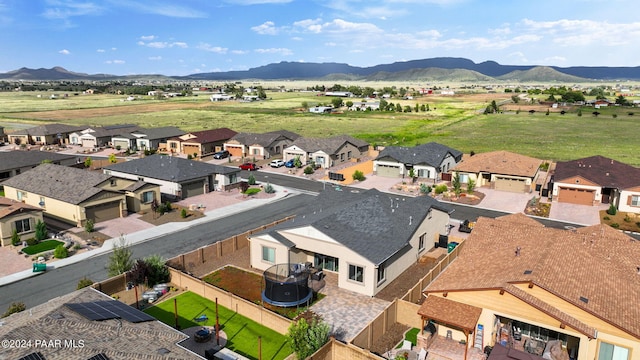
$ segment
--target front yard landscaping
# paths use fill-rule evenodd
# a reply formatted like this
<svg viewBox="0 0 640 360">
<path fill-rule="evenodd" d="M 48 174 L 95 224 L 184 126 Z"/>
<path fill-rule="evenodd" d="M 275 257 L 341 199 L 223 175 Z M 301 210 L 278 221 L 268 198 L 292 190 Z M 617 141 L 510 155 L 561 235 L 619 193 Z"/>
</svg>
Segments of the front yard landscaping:
<svg viewBox="0 0 640 360">
<path fill-rule="evenodd" d="M 235 352 L 252 359 L 265 359 L 280 360 L 284 359 L 292 353 L 286 336 L 278 333 L 226 308 L 219 305 L 218 310 L 219 321 L 221 328 L 227 335 L 227 343 L 226 347 Z M 145 312 L 171 327 L 175 326 L 174 313 L 174 303 L 173 299 L 177 299 L 177 304 L 179 320 L 178 322 L 181 329 L 200 326 L 215 326 L 216 312 L 216 303 L 191 292 L 186 292 L 182 294 L 144 310 Z M 204 324 L 194 320 L 204 314 L 208 319 Z M 262 355 L 258 354 L 258 337 L 261 338 Z"/>
<path fill-rule="evenodd" d="M 45 240 L 37 244 L 25 247 L 21 251 L 26 254 L 33 255 L 47 251 L 53 250 L 59 245 L 64 245 L 64 242 L 57 240 L 52 239 L 50 240 Z"/>
<path fill-rule="evenodd" d="M 600 215 L 601 223 L 623 231 L 640 232 L 640 215 L 626 212 L 617 211 L 615 215 L 608 214 L 606 210 L 601 210 Z"/>
</svg>

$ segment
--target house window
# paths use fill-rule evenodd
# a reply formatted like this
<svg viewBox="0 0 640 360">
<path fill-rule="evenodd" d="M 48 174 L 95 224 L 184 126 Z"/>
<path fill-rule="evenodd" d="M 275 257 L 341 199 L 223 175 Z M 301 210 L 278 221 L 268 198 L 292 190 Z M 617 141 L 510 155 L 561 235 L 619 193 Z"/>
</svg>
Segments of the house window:
<svg viewBox="0 0 640 360">
<path fill-rule="evenodd" d="M 18 234 L 29 232 L 31 231 L 31 224 L 30 219 L 21 219 L 23 220 L 18 220 L 14 222 L 15 228 Z"/>
<path fill-rule="evenodd" d="M 173 142 L 170 143 L 170 148 L 172 149 L 176 149 L 177 147 L 177 143 Z"/>
<path fill-rule="evenodd" d="M 640 195 L 634 195 L 632 196 L 631 197 L 631 206 L 640 206 Z"/>
<path fill-rule="evenodd" d="M 600 346 L 598 356 L 598 360 L 628 360 L 630 351 L 626 348 L 603 342 L 600 342 Z"/>
<path fill-rule="evenodd" d="M 229 175 L 229 180 L 230 184 L 233 184 L 237 182 L 237 176 L 236 174 L 233 174 Z"/>
<path fill-rule="evenodd" d="M 154 201 L 154 191 L 147 191 L 142 193 L 142 202 L 146 204 Z"/>
<path fill-rule="evenodd" d="M 340 160 L 343 161 L 345 160 L 345 155 L 346 154 L 342 153 L 340 155 Z"/>
<path fill-rule="evenodd" d="M 419 251 L 421 251 L 425 249 L 425 240 L 426 234 L 427 233 L 423 234 L 419 237 Z"/>
<path fill-rule="evenodd" d="M 111 179 L 110 182 L 110 186 L 115 187 L 117 184 L 117 180 L 115 179 Z"/>
<path fill-rule="evenodd" d="M 23 192 L 18 190 L 17 193 L 17 197 L 18 201 L 22 201 L 27 197 L 27 193 Z"/>
<path fill-rule="evenodd" d="M 320 254 L 315 254 L 314 257 L 314 266 L 319 269 L 323 269 L 337 272 L 338 270 L 339 259 L 334 257 L 329 256 Z"/>
<path fill-rule="evenodd" d="M 36 136 L 35 139 L 36 142 L 41 142 L 41 137 L 40 136 Z"/>
<path fill-rule="evenodd" d="M 380 264 L 377 270 L 377 280 L 378 284 L 383 283 L 386 278 L 386 268 L 384 264 Z"/>
<path fill-rule="evenodd" d="M 350 151 L 348 151 L 347 155 L 347 159 L 351 159 L 352 155 L 352 152 Z"/>
<path fill-rule="evenodd" d="M 349 264 L 349 280 L 355 281 L 361 283 L 363 283 L 363 267 Z"/>
<path fill-rule="evenodd" d="M 253 151 L 253 155 L 260 155 L 260 150 L 258 148 L 254 148 Z"/>
<path fill-rule="evenodd" d="M 268 247 L 264 246 L 262 246 L 262 260 L 266 262 L 273 263 L 275 263 L 275 248 Z"/>
</svg>

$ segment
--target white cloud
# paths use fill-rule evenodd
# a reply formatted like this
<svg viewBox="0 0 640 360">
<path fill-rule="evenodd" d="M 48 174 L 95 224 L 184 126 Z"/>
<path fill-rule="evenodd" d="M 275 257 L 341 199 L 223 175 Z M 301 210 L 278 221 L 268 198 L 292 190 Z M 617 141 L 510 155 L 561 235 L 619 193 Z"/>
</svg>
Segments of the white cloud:
<svg viewBox="0 0 640 360">
<path fill-rule="evenodd" d="M 198 49 L 210 52 L 221 54 L 226 54 L 228 50 L 228 48 L 221 47 L 217 46 L 213 46 L 207 43 L 202 43 L 197 46 Z"/>
<path fill-rule="evenodd" d="M 284 4 L 292 2 L 294 0 L 226 0 L 225 2 L 232 4 L 239 5 L 249 5 L 268 4 Z"/>
<path fill-rule="evenodd" d="M 104 53 L 107 52 L 103 49 L 97 49 L 96 51 L 99 53 Z"/>
<path fill-rule="evenodd" d="M 69 55 L 70 53 L 70 51 L 66 49 L 63 49 L 57 52 L 60 54 L 65 55 Z"/>
<path fill-rule="evenodd" d="M 121 7 L 125 7 L 141 13 L 158 15 L 175 18 L 205 18 L 209 15 L 199 9 L 192 8 L 185 6 L 176 5 L 169 3 L 161 3 L 157 1 L 150 2 L 142 1 L 144 2 L 139 2 L 128 0 L 110 0 L 110 3 L 117 5 Z"/>
<path fill-rule="evenodd" d="M 48 19 L 61 20 L 67 19 L 71 17 L 94 15 L 100 15 L 105 9 L 100 6 L 90 2 L 79 2 L 67 0 L 64 1 L 60 0 L 47 0 L 46 5 L 47 7 L 42 14 L 42 16 Z"/>
<path fill-rule="evenodd" d="M 266 48 L 264 49 L 255 49 L 254 51 L 258 53 L 265 54 L 279 54 L 285 56 L 292 55 L 293 53 L 290 49 L 284 48 Z"/>
<path fill-rule="evenodd" d="M 229 52 L 236 55 L 243 55 L 249 53 L 249 51 L 243 50 L 233 50 Z"/>
<path fill-rule="evenodd" d="M 112 51 L 116 51 L 118 49 L 116 47 L 112 47 L 111 49 Z"/>
<path fill-rule="evenodd" d="M 104 62 L 107 64 L 115 64 L 118 65 L 127 63 L 123 60 L 108 60 Z"/>
<path fill-rule="evenodd" d="M 610 23 L 605 21 L 585 20 L 576 20 L 564 19 L 553 21 L 536 21 L 528 19 L 523 19 L 521 24 L 527 31 L 540 33 L 548 37 L 555 44 L 568 47 L 596 45 L 601 46 L 612 46 L 635 45 L 635 41 L 640 35 L 640 22 L 626 23 Z"/>
<path fill-rule="evenodd" d="M 489 29 L 488 32 L 490 34 L 496 36 L 505 36 L 511 34 L 511 29 L 508 24 L 507 24 L 500 28 Z"/>
<path fill-rule="evenodd" d="M 160 41 L 146 43 L 142 41 L 138 41 L 137 44 L 141 46 L 144 46 L 152 48 L 160 49 L 177 47 L 182 48 L 188 48 L 187 44 L 183 42 L 158 42 Z"/>
<path fill-rule="evenodd" d="M 155 35 L 151 35 L 143 36 L 145 35 L 141 36 L 140 35 L 140 40 L 143 41 L 151 41 L 157 38 L 156 37 Z"/>
<path fill-rule="evenodd" d="M 270 21 L 269 21 L 257 26 L 251 27 L 251 30 L 257 33 L 257 34 L 266 35 L 277 35 L 279 31 L 278 30 L 275 26 L 274 22 Z"/>
<path fill-rule="evenodd" d="M 158 61 L 162 60 L 162 56 L 151 56 L 153 57 L 148 57 L 149 60 L 154 61 Z"/>
</svg>

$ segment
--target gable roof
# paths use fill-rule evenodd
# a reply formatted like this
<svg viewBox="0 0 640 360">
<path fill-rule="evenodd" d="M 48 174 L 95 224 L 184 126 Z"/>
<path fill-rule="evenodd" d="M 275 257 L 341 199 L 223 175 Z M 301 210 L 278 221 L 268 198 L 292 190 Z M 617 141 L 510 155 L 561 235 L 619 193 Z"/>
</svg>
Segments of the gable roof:
<svg viewBox="0 0 640 360">
<path fill-rule="evenodd" d="M 351 144 L 358 148 L 368 146 L 368 142 L 346 135 L 341 135 L 325 138 L 311 138 L 301 137 L 295 140 L 292 144 L 309 153 L 320 151 L 322 151 L 329 155 L 337 153 L 339 149 L 347 143 Z"/>
<path fill-rule="evenodd" d="M 376 160 L 381 160 L 386 158 L 390 158 L 400 163 L 417 165 L 418 164 L 423 164 L 435 167 L 439 167 L 444 159 L 449 153 L 453 158 L 458 158 L 462 156 L 462 152 L 448 147 L 444 145 L 434 142 L 431 142 L 419 145 L 412 147 L 401 147 L 389 146 L 384 148 L 380 153 Z"/>
<path fill-rule="evenodd" d="M 593 182 L 603 187 L 608 187 L 622 189 L 626 189 L 640 185 L 640 169 L 602 156 L 597 155 L 590 157 L 564 162 L 558 162 L 555 169 L 554 178 L 554 182 L 561 182 L 572 177 L 578 176 Z"/>
<path fill-rule="evenodd" d="M 156 154 L 142 158 L 110 165 L 103 169 L 109 170 L 146 177 L 173 182 L 181 182 L 204 177 L 213 174 L 230 174 L 240 172 L 240 168 L 230 167 L 165 155 Z"/>
<path fill-rule="evenodd" d="M 70 339 L 83 340 L 83 347 L 65 347 L 62 356 L 59 347 L 38 347 L 38 351 L 47 359 L 62 358 L 72 360 L 85 360 L 102 353 L 108 359 L 154 360 L 167 359 L 183 360 L 201 357 L 177 344 L 188 338 L 188 336 L 156 320 L 136 323 L 121 319 L 114 319 L 99 321 L 91 321 L 67 307 L 65 304 L 99 301 L 116 301 L 92 288 L 88 287 L 53 299 L 45 303 L 2 319 L 3 324 L 0 328 L 1 338 L 32 339 L 36 333 L 39 339 Z M 0 358 L 17 359 L 33 353 L 35 348 L 16 348 L 0 348 Z"/>
<path fill-rule="evenodd" d="M 461 172 L 478 173 L 482 172 L 486 173 L 532 177 L 534 177 L 543 161 L 539 159 L 506 151 L 493 151 L 495 152 L 480 153 L 464 158 L 456 167 L 454 171 Z"/>
<path fill-rule="evenodd" d="M 55 161 L 70 160 L 78 158 L 76 155 L 63 154 L 52 152 L 41 151 L 33 150 L 29 151 L 13 150 L 15 151 L 0 152 L 0 172 L 12 169 L 39 165 L 45 160 Z"/>
<path fill-rule="evenodd" d="M 605 225 L 596 225 L 571 231 L 496 219 L 480 217 L 476 223 L 472 233 L 465 242 L 457 259 L 427 287 L 426 292 L 463 291 L 494 289 L 503 289 L 531 305 L 592 337 L 595 331 L 589 325 L 582 323 L 550 304 L 546 303 L 513 284 L 531 283 L 640 339 L 640 309 L 637 305 L 637 300 L 640 296 L 640 277 L 638 270 L 640 255 L 640 244 L 624 234 Z M 520 255 L 515 257 L 515 249 L 520 246 Z"/>
<path fill-rule="evenodd" d="M 29 205 L 4 197 L 0 197 L 0 219 L 7 217 L 16 213 L 20 213 L 28 211 L 43 211 L 43 209 L 39 208 Z"/>
<path fill-rule="evenodd" d="M 182 135 L 186 133 L 178 127 L 170 126 L 165 127 L 137 129 L 131 133 L 146 135 L 145 138 L 150 140 L 170 138 Z"/>
<path fill-rule="evenodd" d="M 250 145 L 257 144 L 262 146 L 267 147 L 280 138 L 285 138 L 292 141 L 297 139 L 301 136 L 288 130 L 280 130 L 264 133 L 253 133 L 243 132 L 239 133 L 232 137 L 233 140 L 235 140 L 244 145 Z"/>
<path fill-rule="evenodd" d="M 20 129 L 14 131 L 7 135 L 22 135 L 39 136 L 56 135 L 59 133 L 70 133 L 83 130 L 87 128 L 86 126 L 66 125 L 68 124 L 53 123 L 55 124 L 49 124 L 41 125 L 25 129 Z"/>
<path fill-rule="evenodd" d="M 228 140 L 238 133 L 228 128 L 219 128 L 217 129 L 206 130 L 202 131 L 191 132 L 187 133 L 196 137 L 186 140 L 182 140 L 178 138 L 173 139 L 189 143 L 200 143 L 200 144 L 216 142 Z"/>
<path fill-rule="evenodd" d="M 383 262 L 409 245 L 409 240 L 428 214 L 433 209 L 448 213 L 452 210 L 446 205 L 428 196 L 421 196 L 410 198 L 401 198 L 383 193 L 375 189 L 355 193 L 339 191 L 328 189 L 321 193 L 309 208 L 307 213 L 297 215 L 294 219 L 280 224 L 264 232 L 269 234 L 286 246 L 290 246 L 290 242 L 283 242 L 278 234 L 282 235 L 286 230 L 310 226 L 314 228 L 377 265 Z"/>
<path fill-rule="evenodd" d="M 139 126 L 131 124 L 118 124 L 120 125 L 115 125 L 95 127 L 91 127 L 92 132 L 88 132 L 82 136 L 89 135 L 97 138 L 106 137 L 110 137 L 117 136 L 124 133 L 130 133 L 139 130 L 140 128 Z M 87 128 L 83 129 L 87 131 Z"/>
<path fill-rule="evenodd" d="M 96 187 L 112 177 L 99 172 L 58 165 L 50 164 L 42 164 L 34 168 L 4 181 L 2 185 L 13 187 L 17 189 L 73 204 L 79 204 L 97 194 L 106 190 Z"/>
</svg>

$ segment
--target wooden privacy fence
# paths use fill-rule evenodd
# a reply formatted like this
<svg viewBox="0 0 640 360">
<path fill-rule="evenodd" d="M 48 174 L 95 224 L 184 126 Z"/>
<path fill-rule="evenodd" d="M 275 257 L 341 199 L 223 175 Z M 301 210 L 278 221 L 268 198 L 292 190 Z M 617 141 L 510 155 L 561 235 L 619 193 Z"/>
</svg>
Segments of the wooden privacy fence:
<svg viewBox="0 0 640 360">
<path fill-rule="evenodd" d="M 375 360 L 386 359 L 366 350 L 362 349 L 350 344 L 346 344 L 339 341 L 332 337 L 331 337 L 329 341 L 311 356 L 307 360 Z"/>
</svg>

